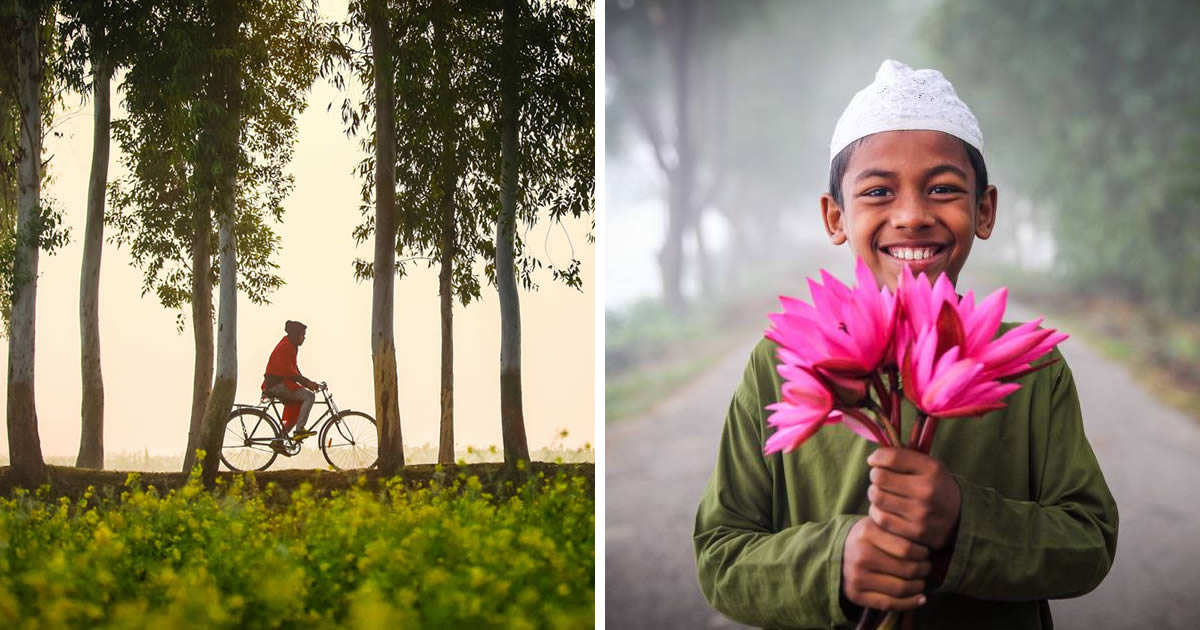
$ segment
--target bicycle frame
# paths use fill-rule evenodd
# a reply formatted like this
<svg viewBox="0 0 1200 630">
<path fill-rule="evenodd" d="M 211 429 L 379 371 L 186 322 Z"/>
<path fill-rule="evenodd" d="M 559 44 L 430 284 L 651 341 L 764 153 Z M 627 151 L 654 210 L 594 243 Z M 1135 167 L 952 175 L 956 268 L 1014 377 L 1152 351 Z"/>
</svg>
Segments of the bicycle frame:
<svg viewBox="0 0 1200 630">
<path fill-rule="evenodd" d="M 258 404 L 234 403 L 230 421 L 242 416 L 241 438 L 234 430 L 234 448 L 250 447 L 260 450 L 269 445 L 276 455 L 291 457 L 300 454 L 304 438 L 298 439 L 291 437 L 283 429 L 283 415 L 281 406 L 286 407 L 285 401 L 263 393 Z M 306 426 L 320 436 L 319 440 L 325 442 L 319 446 L 325 457 L 333 467 L 342 467 L 331 456 L 327 448 L 333 448 L 335 439 L 347 442 L 335 446 L 355 446 L 362 438 L 356 435 L 361 429 L 357 421 L 341 422 L 343 415 L 352 419 L 364 416 L 372 425 L 372 434 L 375 434 L 374 419 L 365 413 L 342 410 L 337 406 L 326 383 L 322 382 L 317 390 L 320 394 L 319 398 L 313 401 L 313 405 L 322 405 L 324 409 L 312 424 L 306 422 Z M 275 425 L 269 437 L 258 437 L 258 427 L 264 422 Z M 257 417 L 249 429 L 245 420 L 250 415 Z M 269 466 L 274 456 L 262 466 Z M 227 466 L 234 468 L 229 460 L 225 460 Z M 222 459 L 226 457 L 223 450 Z"/>
<path fill-rule="evenodd" d="M 318 391 L 324 399 L 314 401 L 314 406 L 321 405 L 326 407 L 325 411 L 317 418 L 316 422 L 311 424 L 313 430 L 317 430 L 337 416 L 341 411 L 336 405 L 327 387 L 323 381 Z M 266 412 L 282 429 L 283 425 L 282 413 L 278 406 L 284 404 L 277 398 L 271 397 L 264 393 L 257 405 L 238 403 L 233 404 L 235 409 L 251 408 Z"/>
</svg>

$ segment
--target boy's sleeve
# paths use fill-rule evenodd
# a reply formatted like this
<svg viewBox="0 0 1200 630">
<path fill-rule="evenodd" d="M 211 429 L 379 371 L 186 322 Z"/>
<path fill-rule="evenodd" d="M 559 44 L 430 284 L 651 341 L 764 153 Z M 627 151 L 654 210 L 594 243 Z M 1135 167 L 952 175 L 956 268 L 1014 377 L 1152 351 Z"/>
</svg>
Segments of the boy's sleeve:
<svg viewBox="0 0 1200 630">
<path fill-rule="evenodd" d="M 712 606 L 734 620 L 751 625 L 773 627 L 831 627 L 848 623 L 840 604 L 842 549 L 848 531 L 860 515 L 844 515 L 830 520 L 809 522 L 772 533 L 773 498 L 772 477 L 763 454 L 761 382 L 763 369 L 774 369 L 769 363 L 752 357 L 744 379 L 729 407 L 714 471 L 699 505 L 694 531 L 694 544 L 700 588 Z M 761 359 L 764 353 L 756 352 L 754 356 Z"/>
<path fill-rule="evenodd" d="M 1040 462 L 1040 474 L 1031 470 L 1037 501 L 1012 500 L 955 474 L 962 496 L 959 530 L 946 578 L 938 590 L 991 600 L 1035 600 L 1078 596 L 1095 588 L 1107 574 L 1115 555 L 1118 521 L 1117 507 L 1084 433 L 1079 403 L 1071 372 L 1065 365 L 1060 365 L 1049 394 L 1049 421 L 1033 424 L 1030 457 L 1032 462 Z M 1003 450 L 997 449 L 997 457 L 1003 457 Z"/>
</svg>

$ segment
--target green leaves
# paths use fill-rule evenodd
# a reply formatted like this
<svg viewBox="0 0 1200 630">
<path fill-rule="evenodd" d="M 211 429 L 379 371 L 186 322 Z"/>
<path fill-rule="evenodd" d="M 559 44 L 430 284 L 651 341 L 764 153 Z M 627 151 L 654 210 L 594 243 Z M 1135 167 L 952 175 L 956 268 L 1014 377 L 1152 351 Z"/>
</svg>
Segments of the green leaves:
<svg viewBox="0 0 1200 630">
<path fill-rule="evenodd" d="M 462 4 L 424 0 L 391 4 L 389 18 L 394 33 L 398 246 L 400 259 L 438 261 L 445 242 L 440 204 L 450 195 L 454 210 L 454 292 L 464 304 L 480 296 L 480 284 L 474 277 L 475 261 L 484 260 L 486 281 L 493 284 L 495 247 L 491 240 L 500 209 L 500 58 L 500 3 Z M 521 33 L 526 45 L 520 54 L 522 91 L 519 221 L 529 227 L 543 220 L 553 223 L 594 213 L 594 25 L 590 3 L 558 2 L 528 5 L 522 12 Z M 353 231 L 356 242 L 363 243 L 373 235 L 374 190 L 373 69 L 364 45 L 367 25 L 362 3 L 352 1 L 350 18 L 339 27 L 342 58 L 321 70 L 338 89 L 346 88 L 344 71 L 353 74 L 363 88 L 362 102 L 343 101 L 340 108 L 347 135 L 362 135 L 364 158 L 356 169 L 363 181 L 360 210 L 365 220 Z M 516 267 L 527 290 L 535 289 L 534 273 L 545 264 L 518 241 Z M 552 271 L 552 279 L 579 288 L 582 282 L 578 262 Z M 355 262 L 355 278 L 362 279 L 373 275 L 368 261 Z M 406 269 L 402 261 L 396 268 L 402 276 Z"/>
<path fill-rule="evenodd" d="M 1007 3 L 945 2 L 931 13 L 925 29 L 939 57 L 938 64 L 953 79 L 964 99 L 974 108 L 989 136 L 988 163 L 995 177 L 1039 202 L 1037 215 L 1048 214 L 1058 252 L 1056 265 L 1078 292 L 1109 288 L 1182 316 L 1200 315 L 1200 282 L 1190 270 L 1200 263 L 1200 220 L 1195 217 L 1195 165 L 1200 159 L 1200 112 L 1197 102 L 1200 68 L 1195 64 L 1200 48 L 1188 30 L 1200 17 L 1200 8 L 1189 2 L 1124 3 L 1115 0 L 1044 2 L 1022 0 Z"/>
<path fill-rule="evenodd" d="M 134 55 L 121 87 L 129 117 L 113 122 L 113 134 L 122 149 L 129 176 L 110 185 L 112 210 L 108 219 L 116 229 L 112 241 L 130 246 L 132 255 L 144 273 L 143 293 L 154 292 L 166 308 L 180 308 L 191 299 L 190 251 L 196 230 L 208 230 L 210 243 L 216 243 L 214 192 L 231 172 L 235 174 L 237 254 L 239 261 L 239 286 L 253 302 L 262 303 L 283 283 L 272 257 L 280 242 L 269 225 L 283 219 L 283 201 L 295 186 L 287 170 L 297 136 L 296 119 L 306 106 L 307 90 L 332 47 L 333 26 L 319 22 L 316 2 L 309 0 L 272 0 L 265 2 L 234 2 L 244 19 L 225 41 L 213 36 L 217 13 L 225 8 L 219 3 L 174 1 L 156 4 L 156 9 L 144 15 L 138 54 Z M 239 111 L 235 128 L 222 127 L 225 111 Z M 235 77 L 218 76 L 217 68 L 235 67 Z M 216 251 L 209 253 L 214 271 L 209 283 L 217 282 Z M 229 91 L 216 82 L 233 80 L 237 90 Z M 231 135 L 237 150 L 227 153 Z M 236 94 L 236 104 L 226 100 Z"/>
<path fill-rule="evenodd" d="M 52 253 L 69 243 L 70 229 L 63 225 L 63 216 L 61 211 L 54 208 L 49 199 L 44 196 L 42 206 L 37 209 L 37 216 L 31 225 L 31 230 L 26 233 L 18 233 L 14 225 L 0 227 L 0 318 L 3 322 L 5 336 L 9 335 L 9 330 L 13 289 L 32 278 L 28 270 L 21 269 L 17 262 L 17 253 L 24 245 L 33 244 L 44 252 Z"/>
</svg>

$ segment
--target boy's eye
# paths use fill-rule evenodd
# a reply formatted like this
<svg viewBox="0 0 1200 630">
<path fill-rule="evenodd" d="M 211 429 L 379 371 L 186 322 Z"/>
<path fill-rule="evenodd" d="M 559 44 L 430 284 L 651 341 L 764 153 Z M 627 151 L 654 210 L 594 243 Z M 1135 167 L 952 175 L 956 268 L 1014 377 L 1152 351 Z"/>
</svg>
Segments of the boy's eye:
<svg viewBox="0 0 1200 630">
<path fill-rule="evenodd" d="M 880 187 L 876 187 L 863 192 L 861 196 L 874 197 L 881 197 L 887 195 L 889 191 L 885 188 Z"/>
<path fill-rule="evenodd" d="M 943 184 L 944 185 L 935 185 L 930 190 L 930 194 L 950 194 L 963 192 L 962 189 L 956 186 Z"/>
</svg>

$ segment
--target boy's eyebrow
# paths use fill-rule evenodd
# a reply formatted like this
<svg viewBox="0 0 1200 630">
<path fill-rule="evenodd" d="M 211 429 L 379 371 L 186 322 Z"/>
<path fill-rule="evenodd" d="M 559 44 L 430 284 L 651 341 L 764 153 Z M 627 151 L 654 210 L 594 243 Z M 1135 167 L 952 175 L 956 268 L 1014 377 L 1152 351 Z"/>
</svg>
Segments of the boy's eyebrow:
<svg viewBox="0 0 1200 630">
<path fill-rule="evenodd" d="M 944 163 L 930 168 L 925 172 L 924 177 L 927 179 L 947 172 L 952 173 L 964 179 L 967 179 L 967 173 L 957 166 L 948 163 Z M 861 172 L 855 176 L 854 181 L 857 182 L 872 177 L 879 177 L 893 179 L 897 177 L 896 172 L 880 169 L 868 169 Z"/>
<path fill-rule="evenodd" d="M 895 178 L 897 176 L 895 172 L 879 169 L 869 169 L 859 173 L 854 180 L 856 182 L 872 177 Z"/>
<path fill-rule="evenodd" d="M 957 175 L 963 179 L 968 179 L 967 173 L 956 166 L 947 163 L 933 167 L 926 171 L 925 177 L 930 178 L 948 172 Z"/>
</svg>

